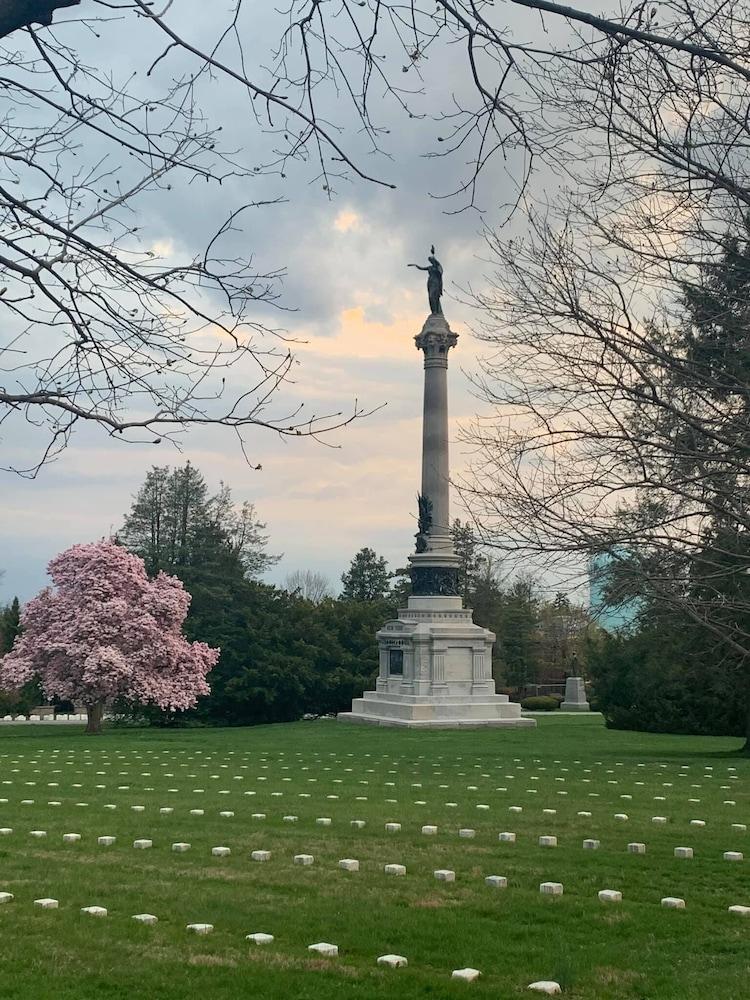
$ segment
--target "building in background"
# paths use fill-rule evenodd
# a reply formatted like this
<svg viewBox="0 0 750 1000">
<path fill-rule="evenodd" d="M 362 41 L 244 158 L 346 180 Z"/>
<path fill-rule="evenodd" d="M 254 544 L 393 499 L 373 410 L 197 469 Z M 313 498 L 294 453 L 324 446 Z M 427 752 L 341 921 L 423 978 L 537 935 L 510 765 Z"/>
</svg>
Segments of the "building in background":
<svg viewBox="0 0 750 1000">
<path fill-rule="evenodd" d="M 629 596 L 618 602 L 615 596 L 608 592 L 613 568 L 617 561 L 617 554 L 606 552 L 596 554 L 590 557 L 588 565 L 589 585 L 589 610 L 592 621 L 600 627 L 610 632 L 628 629 L 633 626 L 639 612 L 640 602 Z"/>
</svg>

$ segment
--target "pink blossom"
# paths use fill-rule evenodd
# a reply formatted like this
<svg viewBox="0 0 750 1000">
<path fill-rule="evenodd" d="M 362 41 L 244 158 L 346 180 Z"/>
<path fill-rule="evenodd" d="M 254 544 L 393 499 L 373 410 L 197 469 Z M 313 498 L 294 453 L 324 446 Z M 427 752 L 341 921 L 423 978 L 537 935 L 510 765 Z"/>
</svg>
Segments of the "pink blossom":
<svg viewBox="0 0 750 1000">
<path fill-rule="evenodd" d="M 16 687 L 37 676 L 47 697 L 93 705 L 108 703 L 121 696 L 139 703 L 152 703 L 164 709 L 186 709 L 195 705 L 198 697 L 210 693 L 206 677 L 218 660 L 220 651 L 200 642 L 190 643 L 181 633 L 191 600 L 179 579 L 160 573 L 154 581 L 148 579 L 143 560 L 111 541 L 76 545 L 53 559 L 47 568 L 55 587 L 47 588 L 25 606 L 21 616 L 22 630 L 11 651 L 0 662 L 0 683 Z"/>
</svg>

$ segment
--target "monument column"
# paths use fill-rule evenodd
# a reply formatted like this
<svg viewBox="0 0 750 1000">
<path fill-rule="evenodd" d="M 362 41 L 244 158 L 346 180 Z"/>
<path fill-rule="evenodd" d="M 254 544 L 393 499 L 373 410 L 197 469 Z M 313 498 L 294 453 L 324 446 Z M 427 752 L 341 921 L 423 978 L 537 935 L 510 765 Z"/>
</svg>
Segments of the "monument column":
<svg viewBox="0 0 750 1000">
<path fill-rule="evenodd" d="M 431 521 L 425 539 L 427 550 L 450 548 L 449 485 L 449 432 L 447 375 L 449 350 L 457 344 L 458 336 L 451 331 L 443 314 L 430 314 L 422 331 L 415 339 L 416 347 L 424 352 L 424 381 L 422 459 L 422 495 L 430 504 Z"/>
<path fill-rule="evenodd" d="M 431 312 L 415 340 L 416 347 L 424 353 L 424 378 L 421 492 L 419 498 L 419 529 L 415 554 L 409 557 L 412 593 L 416 597 L 428 596 L 454 599 L 458 602 L 458 559 L 454 553 L 450 528 L 449 497 L 449 436 L 447 379 L 449 350 L 457 344 L 458 336 L 451 329 L 442 312 Z"/>
</svg>

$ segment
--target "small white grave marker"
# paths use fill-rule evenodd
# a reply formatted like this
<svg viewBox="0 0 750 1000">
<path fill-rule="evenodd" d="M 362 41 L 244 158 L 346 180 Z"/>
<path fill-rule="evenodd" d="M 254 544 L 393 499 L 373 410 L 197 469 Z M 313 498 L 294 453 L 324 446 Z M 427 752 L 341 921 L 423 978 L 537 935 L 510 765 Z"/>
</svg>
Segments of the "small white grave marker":
<svg viewBox="0 0 750 1000">
<path fill-rule="evenodd" d="M 485 877 L 485 884 L 494 888 L 507 888 L 507 877 L 496 875 L 492 875 Z"/>
<path fill-rule="evenodd" d="M 59 905 L 58 900 L 51 898 L 42 898 L 40 899 L 34 900 L 34 905 L 39 907 L 43 909 L 57 909 Z"/>
<path fill-rule="evenodd" d="M 557 847 L 557 836 L 547 836 L 543 835 L 538 838 L 538 843 L 540 847 Z"/>
<path fill-rule="evenodd" d="M 529 984 L 528 989 L 533 991 L 550 995 L 557 995 L 562 993 L 561 985 L 556 982 L 543 980 Z"/>
<path fill-rule="evenodd" d="M 407 959 L 403 956 L 391 954 L 388 954 L 377 957 L 377 964 L 393 968 L 407 967 L 408 963 Z"/>
<path fill-rule="evenodd" d="M 100 906 L 93 905 L 81 908 L 81 913 L 91 916 L 100 917 L 106 917 L 109 911 L 105 908 Z"/>
<path fill-rule="evenodd" d="M 692 847 L 674 847 L 674 857 L 681 859 L 692 859 L 694 855 Z"/>
<path fill-rule="evenodd" d="M 136 849 L 150 849 L 153 845 L 153 841 L 149 839 L 138 839 L 133 842 L 133 847 Z"/>
<path fill-rule="evenodd" d="M 139 923 L 150 926 L 154 925 L 158 922 L 158 918 L 155 915 L 143 913 L 144 914 L 137 914 L 132 916 L 132 919 Z"/>
<path fill-rule="evenodd" d="M 605 889 L 598 892 L 598 899 L 603 902 L 622 902 L 622 895 L 620 891 Z"/>
<path fill-rule="evenodd" d="M 436 880 L 446 882 L 455 882 L 455 871 L 446 869 L 434 870 L 434 876 Z"/>
<path fill-rule="evenodd" d="M 563 894 L 563 884 L 556 882 L 542 882 L 539 886 L 539 890 L 541 894 L 557 896 Z"/>
<path fill-rule="evenodd" d="M 193 923 L 187 925 L 186 929 L 190 932 L 200 935 L 205 935 L 209 934 L 213 931 L 214 927 L 212 924 L 206 923 Z"/>
<path fill-rule="evenodd" d="M 404 865 L 391 863 L 384 866 L 384 870 L 385 874 L 399 876 L 404 876 L 406 873 L 406 868 Z"/>
<path fill-rule="evenodd" d="M 271 856 L 271 852 L 267 850 L 255 850 L 251 852 L 251 860 L 258 862 L 266 862 L 270 860 Z"/>
<path fill-rule="evenodd" d="M 627 853 L 637 854 L 641 855 L 646 853 L 646 844 L 638 842 L 634 842 L 627 845 Z"/>
<path fill-rule="evenodd" d="M 274 940 L 274 936 L 266 933 L 256 932 L 246 936 L 246 940 L 250 941 L 258 945 L 264 945 L 272 943 Z"/>
<path fill-rule="evenodd" d="M 307 950 L 315 952 L 325 957 L 334 957 L 338 956 L 338 946 L 336 945 L 324 942 L 320 942 L 309 946 Z"/>
<path fill-rule="evenodd" d="M 681 898 L 668 896 L 661 899 L 661 907 L 667 908 L 684 909 L 686 905 L 685 900 Z"/>
<path fill-rule="evenodd" d="M 211 852 L 212 856 L 217 857 L 228 857 L 231 853 L 231 848 L 224 846 L 217 846 L 212 848 Z"/>
<path fill-rule="evenodd" d="M 473 982 L 481 975 L 480 971 L 472 968 L 465 968 L 452 971 L 451 978 L 467 982 Z"/>
<path fill-rule="evenodd" d="M 360 864 L 358 860 L 354 859 L 341 859 L 338 863 L 338 867 L 343 870 L 353 872 L 358 872 L 360 868 Z"/>
<path fill-rule="evenodd" d="M 294 856 L 293 861 L 295 865 L 309 866 L 314 863 L 314 856 L 310 854 L 298 854 Z"/>
</svg>

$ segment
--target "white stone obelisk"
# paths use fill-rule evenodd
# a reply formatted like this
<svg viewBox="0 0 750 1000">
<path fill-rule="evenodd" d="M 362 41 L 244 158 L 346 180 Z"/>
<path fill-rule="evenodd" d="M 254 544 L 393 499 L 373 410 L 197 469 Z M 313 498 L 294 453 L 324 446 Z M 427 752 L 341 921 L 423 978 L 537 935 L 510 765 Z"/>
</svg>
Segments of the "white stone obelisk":
<svg viewBox="0 0 750 1000">
<path fill-rule="evenodd" d="M 439 308 L 439 296 L 442 289 L 442 269 L 432 256 L 430 281 L 439 272 L 440 291 L 430 293 L 431 312 L 414 342 L 424 356 L 424 379 L 421 493 L 419 499 L 419 529 L 416 552 L 409 557 L 412 593 L 397 619 L 387 622 L 377 633 L 380 667 L 375 689 L 354 700 L 351 711 L 337 716 L 343 721 L 422 728 L 474 726 L 533 727 L 536 721 L 521 716 L 520 706 L 509 702 L 507 695 L 496 695 L 492 671 L 493 632 L 473 623 L 471 610 L 464 609 L 458 586 L 458 558 L 454 552 L 450 528 L 449 489 L 448 353 L 458 340 Z"/>
</svg>

